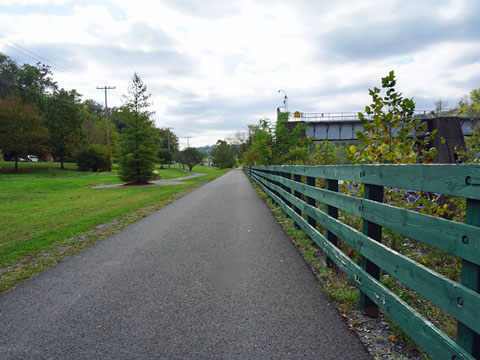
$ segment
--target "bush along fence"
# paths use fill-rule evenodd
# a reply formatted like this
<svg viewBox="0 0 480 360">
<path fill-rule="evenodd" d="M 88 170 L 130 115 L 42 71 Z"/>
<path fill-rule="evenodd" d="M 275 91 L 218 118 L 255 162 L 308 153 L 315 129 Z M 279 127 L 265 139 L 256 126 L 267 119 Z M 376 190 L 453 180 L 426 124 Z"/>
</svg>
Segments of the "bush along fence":
<svg viewBox="0 0 480 360">
<path fill-rule="evenodd" d="M 360 306 L 364 312 L 373 316 L 380 308 L 434 359 L 480 359 L 480 165 L 344 165 L 338 166 L 286 166 L 244 167 L 245 173 L 267 193 L 325 253 L 328 261 L 345 273 L 360 290 Z M 466 222 L 461 223 L 427 215 L 414 211 L 383 204 L 384 187 L 430 192 L 466 198 Z M 461 283 L 454 281 L 397 252 L 381 243 L 382 228 L 386 228 L 459 257 L 462 261 Z M 420 295 L 458 320 L 456 343 L 380 282 L 380 269 L 389 274 Z M 364 197 L 351 196 L 339 193 L 339 180 L 364 184 Z M 338 209 L 363 219 L 363 232 L 358 231 L 338 220 Z M 337 239 L 341 239 L 361 254 L 360 266 L 337 247 Z M 316 179 L 325 179 L 325 189 L 316 186 Z M 319 202 L 326 205 L 326 211 L 318 209 Z M 325 229 L 324 235 L 317 228 L 317 223 Z"/>
</svg>

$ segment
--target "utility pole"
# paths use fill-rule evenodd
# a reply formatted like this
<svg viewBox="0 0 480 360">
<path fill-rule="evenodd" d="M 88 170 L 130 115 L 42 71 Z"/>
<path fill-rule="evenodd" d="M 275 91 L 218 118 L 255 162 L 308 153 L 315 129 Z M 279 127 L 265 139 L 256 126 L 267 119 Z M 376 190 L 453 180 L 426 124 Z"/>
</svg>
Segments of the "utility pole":
<svg viewBox="0 0 480 360">
<path fill-rule="evenodd" d="M 105 92 L 105 114 L 106 134 L 107 138 L 108 164 L 108 171 L 111 172 L 112 168 L 112 159 L 111 154 L 110 137 L 109 128 L 108 115 L 107 94 L 107 90 L 117 89 L 114 87 L 105 86 L 103 87 L 97 87 L 98 90 L 104 90 Z"/>
<path fill-rule="evenodd" d="M 189 148 L 189 139 L 193 137 L 190 136 L 189 137 L 185 137 L 187 140 L 187 148 Z"/>
<path fill-rule="evenodd" d="M 167 127 L 165 128 L 167 131 L 167 136 L 168 136 L 167 138 L 168 150 L 170 150 L 170 130 L 174 129 L 171 127 Z"/>
</svg>

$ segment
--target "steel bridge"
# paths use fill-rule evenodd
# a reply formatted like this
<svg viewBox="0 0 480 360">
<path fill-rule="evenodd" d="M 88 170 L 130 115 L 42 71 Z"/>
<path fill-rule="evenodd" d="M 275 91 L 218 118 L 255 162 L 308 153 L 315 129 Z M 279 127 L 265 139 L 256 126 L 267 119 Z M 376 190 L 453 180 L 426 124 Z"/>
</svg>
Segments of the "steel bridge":
<svg viewBox="0 0 480 360">
<path fill-rule="evenodd" d="M 340 140 L 356 140 L 356 130 L 364 130 L 358 116 L 358 112 L 311 113 L 304 113 L 296 112 L 289 114 L 289 127 L 293 126 L 297 123 L 304 123 L 309 127 L 306 131 L 306 135 L 313 138 L 318 141 L 323 140 L 339 141 Z M 423 110 L 414 112 L 414 118 L 425 120 L 429 123 L 436 119 L 443 121 L 458 121 L 464 136 L 472 136 L 472 129 L 476 127 L 480 118 L 480 114 L 462 114 L 454 109 L 451 110 L 441 111 Z M 368 114 L 364 114 L 367 119 L 371 118 Z"/>
</svg>

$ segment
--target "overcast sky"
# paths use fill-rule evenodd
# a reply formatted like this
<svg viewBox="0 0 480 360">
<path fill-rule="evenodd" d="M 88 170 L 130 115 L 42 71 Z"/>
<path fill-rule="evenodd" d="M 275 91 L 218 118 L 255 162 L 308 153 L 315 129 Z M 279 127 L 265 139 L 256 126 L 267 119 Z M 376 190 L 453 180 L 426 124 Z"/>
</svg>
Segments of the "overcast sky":
<svg viewBox="0 0 480 360">
<path fill-rule="evenodd" d="M 184 145 L 186 136 L 191 136 L 190 145 L 197 146 L 211 144 L 265 117 L 275 119 L 276 108 L 282 105 L 283 95 L 277 92 L 280 88 L 288 94 L 289 110 L 307 112 L 334 112 L 362 110 L 369 101 L 368 88 L 379 86 L 381 77 L 394 69 L 398 79 L 398 87 L 407 97 L 414 97 L 418 109 L 433 109 L 435 100 L 442 99 L 453 105 L 472 89 L 480 87 L 480 1 L 476 0 L 408 0 L 354 1 L 303 0 L 290 1 L 180 0 L 94 0 L 88 1 L 48 0 L 0 0 L 0 51 L 9 55 L 21 63 L 35 61 L 13 49 L 15 43 L 49 60 L 56 79 L 61 87 L 76 89 L 87 98 L 103 103 L 103 93 L 95 88 L 102 85 L 116 86 L 116 90 L 109 91 L 109 106 L 120 106 L 129 80 L 136 70 L 151 92 L 157 127 L 172 127 Z"/>
</svg>

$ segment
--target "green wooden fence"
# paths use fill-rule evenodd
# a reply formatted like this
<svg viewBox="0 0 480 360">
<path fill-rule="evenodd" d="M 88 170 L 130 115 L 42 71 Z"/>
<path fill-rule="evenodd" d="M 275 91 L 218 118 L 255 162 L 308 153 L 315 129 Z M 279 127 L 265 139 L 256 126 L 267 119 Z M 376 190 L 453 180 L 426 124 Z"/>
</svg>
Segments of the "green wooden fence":
<svg viewBox="0 0 480 360">
<path fill-rule="evenodd" d="M 244 168 L 245 173 L 264 190 L 326 254 L 329 262 L 333 263 L 347 275 L 360 290 L 360 305 L 367 314 L 374 315 L 379 307 L 412 337 L 424 350 L 435 358 L 444 359 L 480 359 L 480 165 L 344 165 L 338 166 L 283 166 L 249 167 Z M 383 204 L 383 187 L 388 187 L 444 194 L 466 198 L 467 211 L 465 224 L 422 214 L 418 212 Z M 461 283 L 453 281 L 395 251 L 381 243 L 382 228 L 388 228 L 403 235 L 462 258 L 462 272 Z M 379 280 L 381 269 L 457 319 L 458 323 L 456 343 L 386 287 Z M 338 193 L 339 180 L 364 184 L 365 191 L 362 198 Z M 338 208 L 363 220 L 363 231 L 359 232 L 338 220 Z M 361 265 L 357 264 L 337 247 L 337 238 L 342 240 L 362 254 Z M 314 186 L 317 178 L 327 180 L 325 189 Z M 317 222 L 326 229 L 325 235 L 317 230 Z M 318 202 L 326 205 L 326 211 L 321 211 L 317 206 Z"/>
</svg>

